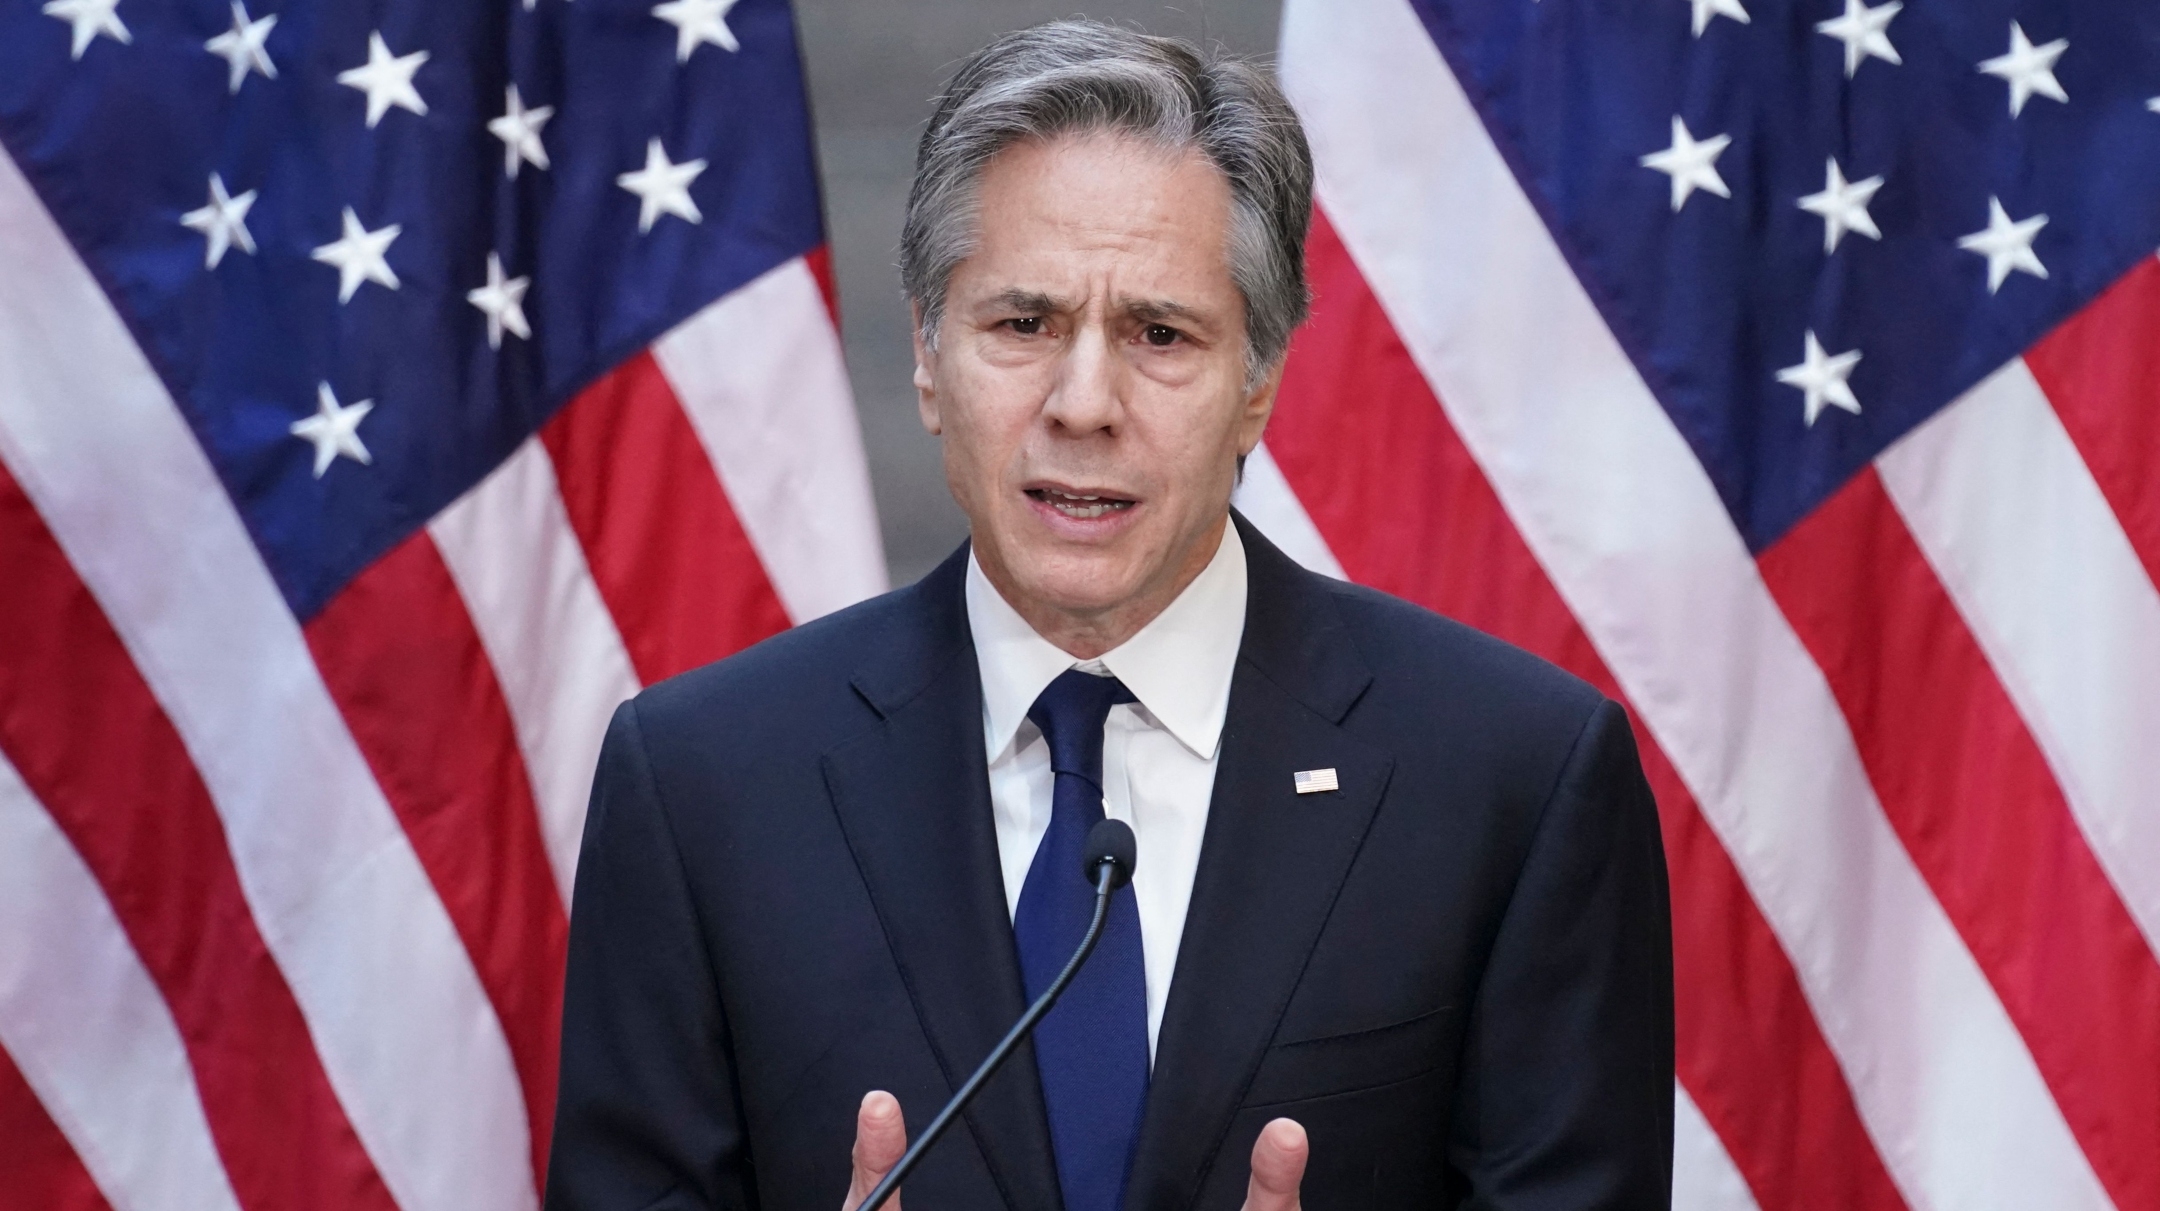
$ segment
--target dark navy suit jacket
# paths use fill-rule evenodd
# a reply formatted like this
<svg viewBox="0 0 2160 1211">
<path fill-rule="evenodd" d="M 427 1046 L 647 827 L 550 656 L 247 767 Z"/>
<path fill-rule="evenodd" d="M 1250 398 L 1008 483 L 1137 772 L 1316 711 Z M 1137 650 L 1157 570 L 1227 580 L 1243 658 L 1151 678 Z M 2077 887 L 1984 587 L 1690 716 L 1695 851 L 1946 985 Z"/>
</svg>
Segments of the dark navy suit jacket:
<svg viewBox="0 0 2160 1211">
<path fill-rule="evenodd" d="M 1303 1195 L 1307 1210 L 1665 1208 L 1674 1098 L 1669 913 L 1658 822 L 1623 711 L 1589 687 L 1523 652 L 1394 598 L 1303 571 L 1239 518 L 1249 564 L 1248 608 L 1203 847 L 1125 1204 L 1131 1210 L 1240 1207 L 1256 1133 L 1278 1114 L 1304 1123 L 1313 1147 Z M 548 1211 L 838 1211 L 848 1184 L 854 1113 L 866 1090 L 893 1090 L 919 1130 L 1024 1009 L 987 784 L 979 677 L 963 601 L 964 552 L 921 581 L 649 689 L 617 712 L 600 761 L 575 889 Z M 1020 1052 L 906 1185 L 909 1211 L 1059 1211 L 1060 1195 L 1032 1054 Z M 1340 792 L 1296 795 L 1294 772 L 1334 767 Z"/>
</svg>

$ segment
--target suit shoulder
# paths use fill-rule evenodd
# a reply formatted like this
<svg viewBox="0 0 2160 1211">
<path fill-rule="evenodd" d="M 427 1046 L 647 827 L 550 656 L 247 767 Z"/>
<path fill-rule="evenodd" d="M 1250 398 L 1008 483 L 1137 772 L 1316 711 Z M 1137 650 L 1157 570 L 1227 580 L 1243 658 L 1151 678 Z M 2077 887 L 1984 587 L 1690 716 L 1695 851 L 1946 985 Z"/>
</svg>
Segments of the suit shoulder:
<svg viewBox="0 0 2160 1211">
<path fill-rule="evenodd" d="M 778 633 L 732 655 L 652 684 L 633 699 L 640 726 L 649 731 L 687 725 L 703 729 L 763 719 L 833 718 L 833 710 L 859 702 L 850 680 L 871 654 L 917 621 L 919 585 L 891 591 Z"/>
<path fill-rule="evenodd" d="M 1596 687 L 1531 652 L 1414 603 L 1365 586 L 1330 580 L 1327 587 L 1338 613 L 1378 681 L 1453 699 L 1468 698 L 1524 722 L 1536 717 L 1571 731 L 1582 726 L 1589 715 L 1608 700 Z"/>
</svg>

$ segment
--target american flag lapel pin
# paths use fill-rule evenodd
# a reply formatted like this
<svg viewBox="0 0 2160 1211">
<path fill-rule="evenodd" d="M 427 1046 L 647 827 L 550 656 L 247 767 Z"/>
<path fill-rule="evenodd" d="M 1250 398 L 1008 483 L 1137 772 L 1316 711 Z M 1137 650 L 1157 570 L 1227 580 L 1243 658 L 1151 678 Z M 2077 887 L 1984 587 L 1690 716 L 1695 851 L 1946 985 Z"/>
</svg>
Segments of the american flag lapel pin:
<svg viewBox="0 0 2160 1211">
<path fill-rule="evenodd" d="M 1320 769 L 1299 771 L 1294 774 L 1294 782 L 1296 793 L 1300 795 L 1338 791 L 1339 785 L 1336 769 L 1330 767 Z"/>
</svg>

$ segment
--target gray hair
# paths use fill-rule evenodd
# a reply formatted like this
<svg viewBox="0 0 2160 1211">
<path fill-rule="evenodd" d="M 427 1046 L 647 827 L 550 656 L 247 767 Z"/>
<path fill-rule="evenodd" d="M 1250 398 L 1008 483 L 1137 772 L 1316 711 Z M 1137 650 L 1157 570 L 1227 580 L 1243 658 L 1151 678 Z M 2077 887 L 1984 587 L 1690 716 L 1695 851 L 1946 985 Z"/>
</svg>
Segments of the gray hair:
<svg viewBox="0 0 2160 1211">
<path fill-rule="evenodd" d="M 906 294 L 919 308 L 922 339 L 934 349 L 951 273 L 975 249 L 978 176 L 991 159 L 1013 143 L 1101 131 L 1130 134 L 1168 149 L 1195 148 L 1225 175 L 1233 199 L 1227 258 L 1246 310 L 1247 388 L 1256 387 L 1282 356 L 1309 303 L 1303 251 L 1311 216 L 1313 169 L 1302 127 L 1283 94 L 1263 70 L 1243 60 L 1202 52 L 1191 44 L 1086 19 L 1048 23 L 1005 35 L 964 60 L 943 92 L 920 142 L 901 243 L 900 268 Z"/>
</svg>

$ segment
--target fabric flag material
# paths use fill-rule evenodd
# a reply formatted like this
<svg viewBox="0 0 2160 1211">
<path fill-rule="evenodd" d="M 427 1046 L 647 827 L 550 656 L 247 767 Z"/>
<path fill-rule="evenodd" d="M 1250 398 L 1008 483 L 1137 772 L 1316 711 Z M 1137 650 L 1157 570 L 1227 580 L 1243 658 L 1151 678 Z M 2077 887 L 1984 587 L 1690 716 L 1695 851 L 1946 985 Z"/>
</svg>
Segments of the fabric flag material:
<svg viewBox="0 0 2160 1211">
<path fill-rule="evenodd" d="M 587 790 L 606 718 L 641 686 L 883 589 L 885 573 L 834 321 L 803 78 L 786 0 L 579 1 L 55 0 L 0 9 L 0 1206 L 131 1211 L 532 1211 L 552 1112 L 563 945 Z"/>
<path fill-rule="evenodd" d="M 1310 247 L 1315 316 L 1294 342 L 1275 418 L 1241 492 L 1245 510 L 1310 565 L 1412 598 L 1541 653 L 1630 705 L 1663 820 L 1672 881 L 1678 990 L 1677 1208 L 2160 1208 L 2160 462 L 2160 9 L 2136 1 L 1660 0 L 1288 0 L 1280 65 L 1316 153 L 1320 217 Z"/>
</svg>

